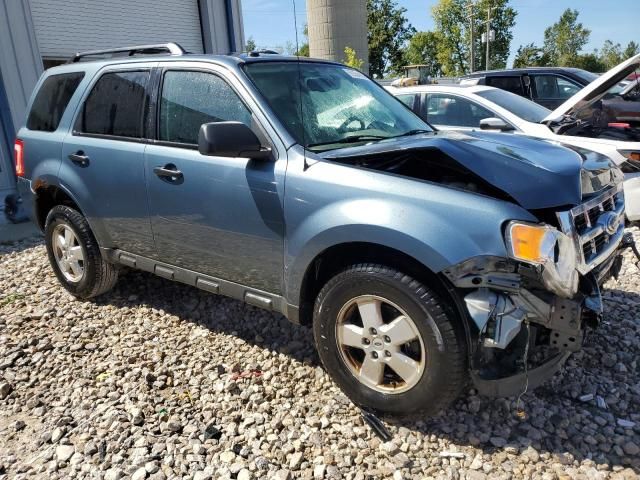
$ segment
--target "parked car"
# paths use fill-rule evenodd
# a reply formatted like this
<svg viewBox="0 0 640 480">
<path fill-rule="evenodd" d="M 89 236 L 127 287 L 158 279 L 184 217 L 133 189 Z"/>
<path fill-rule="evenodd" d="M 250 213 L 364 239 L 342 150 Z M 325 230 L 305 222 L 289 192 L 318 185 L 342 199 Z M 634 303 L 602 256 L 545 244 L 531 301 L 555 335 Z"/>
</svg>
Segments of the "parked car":
<svg viewBox="0 0 640 480">
<path fill-rule="evenodd" d="M 531 68 L 492 71 L 488 72 L 478 72 L 461 77 L 461 85 L 486 85 L 502 89 L 527 98 L 548 108 L 554 110 L 576 95 L 580 90 L 599 78 L 596 74 L 578 68 L 550 67 L 529 67 Z M 601 110 L 606 114 L 601 120 L 613 123 L 620 122 L 629 123 L 634 127 L 640 127 L 640 96 L 637 87 L 626 94 L 622 93 L 623 88 L 633 80 L 638 81 L 638 69 L 637 65 L 628 76 L 621 76 L 619 80 L 601 100 L 602 105 Z"/>
<path fill-rule="evenodd" d="M 601 98 L 606 97 L 611 89 L 617 89 L 620 79 L 625 77 L 629 69 L 635 69 L 640 62 L 640 55 L 604 75 L 553 112 L 531 101 L 507 91 L 480 85 L 475 86 L 435 85 L 396 88 L 388 87 L 389 91 L 425 120 L 439 129 L 488 130 L 538 137 L 577 147 L 594 150 L 611 158 L 620 166 L 625 175 L 626 216 L 630 221 L 640 221 L 640 127 L 610 127 L 607 122 L 598 126 L 599 118 L 603 117 Z M 629 91 L 634 85 L 628 85 Z"/>
<path fill-rule="evenodd" d="M 278 312 L 293 321 L 312 326 L 320 359 L 337 384 L 361 407 L 400 414 L 437 411 L 457 397 L 471 379 L 483 394 L 512 395 L 545 381 L 580 347 L 587 326 L 596 326 L 603 312 L 598 285 L 621 268 L 624 206 L 620 171 L 609 159 L 594 152 L 581 155 L 572 150 L 524 137 L 481 132 L 437 133 L 360 71 L 326 61 L 257 54 L 234 56 L 188 55 L 175 43 L 88 53 L 104 55 L 119 52 L 127 56 L 90 61 L 90 54 L 77 54 L 71 63 L 47 70 L 38 82 L 15 145 L 19 190 L 35 222 L 43 229 L 50 264 L 60 282 L 73 296 L 88 299 L 108 292 L 116 282 L 120 265 L 135 268 Z M 350 104 L 338 125 L 323 113 Z M 165 49 L 170 55 L 149 55 Z"/>
<path fill-rule="evenodd" d="M 598 75 L 579 68 L 555 67 L 529 67 L 525 68 L 508 69 L 476 72 L 461 76 L 462 83 L 468 85 L 485 85 L 502 89 L 527 98 L 548 108 L 553 109 L 559 106 L 588 84 L 597 79 Z"/>
</svg>

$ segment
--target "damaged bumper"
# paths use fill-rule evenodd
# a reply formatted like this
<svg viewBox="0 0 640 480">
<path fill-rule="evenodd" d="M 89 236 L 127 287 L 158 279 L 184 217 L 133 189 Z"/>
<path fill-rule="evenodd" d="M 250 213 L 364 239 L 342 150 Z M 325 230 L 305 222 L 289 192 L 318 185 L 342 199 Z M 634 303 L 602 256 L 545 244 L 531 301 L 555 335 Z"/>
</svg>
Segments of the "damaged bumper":
<svg viewBox="0 0 640 480">
<path fill-rule="evenodd" d="M 578 292 L 570 298 L 565 298 L 552 291 L 541 268 L 498 257 L 475 257 L 443 272 L 461 295 L 472 327 L 470 359 L 472 379 L 480 394 L 490 396 L 513 396 L 538 386 L 556 373 L 571 354 L 581 348 L 586 327 L 596 328 L 601 319 L 603 310 L 600 287 L 610 276 L 617 276 L 623 263 L 619 250 L 633 246 L 633 237 L 625 236 L 610 255 L 595 268 L 580 276 Z"/>
</svg>

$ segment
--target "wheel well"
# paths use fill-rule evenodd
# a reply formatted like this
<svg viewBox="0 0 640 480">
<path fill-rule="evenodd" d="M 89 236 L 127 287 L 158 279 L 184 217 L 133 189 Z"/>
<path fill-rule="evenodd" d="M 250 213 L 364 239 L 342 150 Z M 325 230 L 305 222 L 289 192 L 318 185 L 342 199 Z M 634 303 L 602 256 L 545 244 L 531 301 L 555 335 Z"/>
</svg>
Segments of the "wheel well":
<svg viewBox="0 0 640 480">
<path fill-rule="evenodd" d="M 44 230 L 46 218 L 50 210 L 57 205 L 65 205 L 80 211 L 80 210 L 76 204 L 69 195 L 59 188 L 54 186 L 50 186 L 48 187 L 43 187 L 36 190 L 36 217 L 38 225 L 42 231 Z"/>
<path fill-rule="evenodd" d="M 322 287 L 335 275 L 349 266 L 360 263 L 375 263 L 394 268 L 410 276 L 433 289 L 439 296 L 447 301 L 451 300 L 451 307 L 456 310 L 455 301 L 451 296 L 451 292 L 444 280 L 416 259 L 402 252 L 392 248 L 377 244 L 362 242 L 354 242 L 334 246 L 327 249 L 318 255 L 308 266 L 302 281 L 300 296 L 300 323 L 309 325 L 312 321 L 314 302 Z"/>
</svg>

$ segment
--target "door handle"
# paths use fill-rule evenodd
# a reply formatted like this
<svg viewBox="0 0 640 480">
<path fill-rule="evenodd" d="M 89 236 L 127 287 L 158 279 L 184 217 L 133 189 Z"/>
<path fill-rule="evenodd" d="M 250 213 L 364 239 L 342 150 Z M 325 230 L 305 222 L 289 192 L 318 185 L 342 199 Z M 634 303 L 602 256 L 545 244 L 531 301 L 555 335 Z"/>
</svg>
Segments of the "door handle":
<svg viewBox="0 0 640 480">
<path fill-rule="evenodd" d="M 89 165 L 89 160 L 90 160 L 88 156 L 86 156 L 82 150 L 75 152 L 69 155 L 68 154 L 69 161 L 70 160 L 74 163 L 82 167 L 85 167 Z"/>
<path fill-rule="evenodd" d="M 163 180 L 171 182 L 178 183 L 183 180 L 183 173 L 173 164 L 169 164 L 162 166 L 157 166 L 153 168 L 154 173 Z"/>
</svg>

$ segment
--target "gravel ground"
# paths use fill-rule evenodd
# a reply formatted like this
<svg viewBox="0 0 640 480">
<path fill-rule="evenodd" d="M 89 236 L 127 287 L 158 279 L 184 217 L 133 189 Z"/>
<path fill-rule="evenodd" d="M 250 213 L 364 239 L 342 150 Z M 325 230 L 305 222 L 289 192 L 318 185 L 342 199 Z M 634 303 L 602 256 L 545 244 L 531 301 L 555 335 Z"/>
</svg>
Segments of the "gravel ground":
<svg viewBox="0 0 640 480">
<path fill-rule="evenodd" d="M 122 275 L 116 289 L 96 302 L 77 301 L 60 287 L 50 269 L 41 240 L 35 239 L 0 247 L 0 478 L 187 479 L 331 479 L 514 478 L 567 479 L 640 478 L 640 363 L 640 272 L 632 263 L 629 253 L 620 279 L 605 285 L 606 321 L 559 374 L 538 390 L 521 398 L 526 415 L 518 416 L 515 398 L 495 400 L 477 397 L 472 390 L 441 416 L 431 419 L 384 419 L 393 435 L 392 442 L 381 442 L 363 422 L 358 411 L 327 377 L 313 349 L 311 329 L 288 323 L 284 318 L 223 297 L 212 295 L 144 273 L 131 271 Z"/>
</svg>

